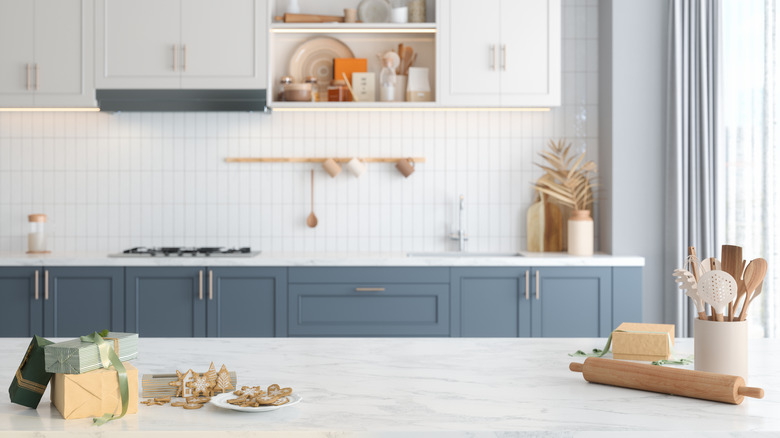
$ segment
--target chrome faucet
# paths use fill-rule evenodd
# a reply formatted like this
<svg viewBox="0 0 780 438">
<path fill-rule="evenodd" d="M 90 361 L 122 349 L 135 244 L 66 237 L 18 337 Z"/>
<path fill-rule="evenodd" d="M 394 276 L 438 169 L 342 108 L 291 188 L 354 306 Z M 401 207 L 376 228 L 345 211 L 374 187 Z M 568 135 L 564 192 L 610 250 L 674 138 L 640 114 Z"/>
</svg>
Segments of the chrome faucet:
<svg viewBox="0 0 780 438">
<path fill-rule="evenodd" d="M 459 251 L 464 253 L 465 249 L 465 243 L 467 240 L 465 232 L 463 226 L 463 215 L 465 203 L 464 199 L 464 195 L 461 194 L 459 198 L 459 228 L 457 233 L 450 234 L 450 239 L 459 241 Z"/>
</svg>

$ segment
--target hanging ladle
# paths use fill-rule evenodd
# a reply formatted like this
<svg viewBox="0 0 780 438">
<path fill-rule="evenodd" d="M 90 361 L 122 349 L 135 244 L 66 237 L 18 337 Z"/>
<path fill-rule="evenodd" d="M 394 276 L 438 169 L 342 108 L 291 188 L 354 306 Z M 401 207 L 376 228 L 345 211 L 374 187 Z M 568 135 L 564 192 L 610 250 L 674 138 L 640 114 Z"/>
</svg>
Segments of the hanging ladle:
<svg viewBox="0 0 780 438">
<path fill-rule="evenodd" d="M 314 213 L 313 208 L 314 194 L 313 196 L 314 186 L 314 171 L 312 168 L 311 173 L 311 212 L 306 221 L 307 225 L 311 228 L 316 227 L 318 223 L 318 219 Z"/>
</svg>

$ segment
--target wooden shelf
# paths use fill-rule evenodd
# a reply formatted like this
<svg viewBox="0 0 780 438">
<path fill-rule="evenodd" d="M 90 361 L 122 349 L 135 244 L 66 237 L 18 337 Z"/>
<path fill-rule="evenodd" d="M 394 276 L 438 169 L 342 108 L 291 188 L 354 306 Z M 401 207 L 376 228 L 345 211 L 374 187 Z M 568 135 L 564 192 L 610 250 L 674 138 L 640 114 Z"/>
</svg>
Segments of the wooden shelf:
<svg viewBox="0 0 780 438">
<path fill-rule="evenodd" d="M 410 110 L 410 111 L 432 109 L 439 105 L 435 102 L 379 102 L 376 101 L 372 102 L 269 102 L 268 105 L 272 110 L 287 111 L 307 111 L 328 110 L 343 111 L 374 110 L 378 111 L 385 110 L 389 111 Z"/>
<path fill-rule="evenodd" d="M 224 160 L 230 163 L 272 163 L 276 162 L 281 163 L 310 163 L 323 162 L 330 159 L 340 163 L 347 163 L 355 157 L 326 157 L 322 158 L 312 157 L 229 157 Z M 373 158 L 358 158 L 365 163 L 394 163 L 402 159 L 406 159 L 410 158 L 414 163 L 426 163 L 426 157 L 375 157 Z"/>
<path fill-rule="evenodd" d="M 275 33 L 381 33 L 437 33 L 437 23 L 406 23 L 402 24 L 394 23 L 334 23 L 272 23 L 270 26 L 270 32 Z"/>
</svg>

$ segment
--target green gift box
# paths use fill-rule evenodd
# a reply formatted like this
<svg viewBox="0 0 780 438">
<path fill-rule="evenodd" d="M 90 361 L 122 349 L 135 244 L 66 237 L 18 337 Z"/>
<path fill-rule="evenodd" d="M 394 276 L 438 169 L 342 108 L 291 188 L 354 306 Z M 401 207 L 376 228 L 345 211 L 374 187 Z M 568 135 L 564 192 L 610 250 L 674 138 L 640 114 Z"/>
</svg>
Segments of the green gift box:
<svg viewBox="0 0 780 438">
<path fill-rule="evenodd" d="M 33 338 L 29 346 L 9 388 L 10 397 L 12 402 L 33 408 L 37 408 L 40 401 L 52 376 L 53 375 L 45 370 L 44 357 L 44 347 L 53 343 L 36 335 Z"/>
<path fill-rule="evenodd" d="M 79 338 L 45 346 L 45 370 L 50 373 L 79 374 L 95 370 L 103 367 L 100 359 L 98 346 L 94 343 L 88 342 L 82 342 Z M 110 349 L 113 349 L 122 363 L 138 357 L 138 334 L 132 333 L 110 332 L 103 338 Z"/>
</svg>

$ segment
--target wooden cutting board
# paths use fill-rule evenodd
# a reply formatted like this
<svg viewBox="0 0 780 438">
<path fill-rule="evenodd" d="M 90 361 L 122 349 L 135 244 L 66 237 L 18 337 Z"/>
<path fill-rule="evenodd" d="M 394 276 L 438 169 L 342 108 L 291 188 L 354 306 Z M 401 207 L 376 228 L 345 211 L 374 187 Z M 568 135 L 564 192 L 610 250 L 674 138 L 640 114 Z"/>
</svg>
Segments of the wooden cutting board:
<svg viewBox="0 0 780 438">
<path fill-rule="evenodd" d="M 552 203 L 547 200 L 545 195 L 541 195 L 536 202 L 529 207 L 527 214 L 527 246 L 529 252 L 558 252 L 563 251 L 563 232 L 561 211 L 558 205 Z"/>
</svg>

